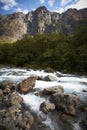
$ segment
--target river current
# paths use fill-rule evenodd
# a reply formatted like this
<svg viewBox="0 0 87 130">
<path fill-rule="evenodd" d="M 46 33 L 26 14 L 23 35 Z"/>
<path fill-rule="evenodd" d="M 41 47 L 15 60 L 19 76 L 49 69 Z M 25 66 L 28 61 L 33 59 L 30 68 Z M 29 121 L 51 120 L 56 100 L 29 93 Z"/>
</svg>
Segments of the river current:
<svg viewBox="0 0 87 130">
<path fill-rule="evenodd" d="M 37 115 L 41 117 L 42 118 L 43 118 L 43 123 L 49 126 L 51 130 L 56 130 L 56 129 L 52 123 L 52 121 L 48 116 L 46 117 L 45 116 L 39 109 L 41 103 L 44 101 L 49 100 L 44 97 L 41 97 L 34 94 L 41 91 L 45 88 L 59 85 L 63 86 L 64 90 L 64 94 L 65 93 L 71 94 L 72 93 L 80 96 L 82 101 L 85 102 L 87 99 L 87 95 L 83 94 L 83 90 L 87 91 L 87 78 L 86 76 L 82 76 L 71 74 L 62 74 L 62 73 L 57 71 L 53 73 L 49 73 L 44 71 L 45 70 L 35 70 L 29 69 L 13 68 L 0 68 L 0 82 L 2 82 L 4 80 L 11 80 L 15 82 L 16 83 L 18 83 L 22 81 L 22 80 L 27 78 L 28 77 L 33 76 L 37 76 L 44 77 L 48 75 L 50 75 L 54 77 L 56 77 L 57 80 L 55 81 L 48 81 L 38 80 L 37 79 L 36 84 L 34 88 L 34 91 L 28 92 L 30 93 L 23 95 L 24 94 L 20 95 L 23 97 L 24 101 L 24 102 L 29 108 L 30 109 L 34 112 L 38 114 Z M 77 130 L 77 127 L 78 127 L 78 130 L 80 130 L 79 126 L 76 126 L 75 125 L 76 129 Z M 57 130 L 61 130 L 59 129 L 57 128 Z M 62 76 L 57 76 L 60 75 Z M 46 119 L 44 120 L 45 117 Z"/>
</svg>

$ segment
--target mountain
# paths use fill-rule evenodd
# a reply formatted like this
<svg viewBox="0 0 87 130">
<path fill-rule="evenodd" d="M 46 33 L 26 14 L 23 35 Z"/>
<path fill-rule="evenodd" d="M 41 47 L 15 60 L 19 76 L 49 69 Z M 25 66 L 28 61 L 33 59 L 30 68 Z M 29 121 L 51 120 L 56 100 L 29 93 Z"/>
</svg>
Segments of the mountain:
<svg viewBox="0 0 87 130">
<path fill-rule="evenodd" d="M 46 7 L 43 6 L 38 8 L 34 11 L 32 11 L 25 15 L 25 14 L 19 12 L 17 13 L 5 15 L 0 15 L 0 37 L 5 37 L 9 39 L 9 38 L 16 39 L 20 39 L 23 35 L 28 34 L 32 35 L 36 34 L 51 33 L 49 34 L 58 33 L 62 33 L 66 35 L 73 35 L 76 31 L 80 31 L 78 30 L 87 26 L 87 8 L 79 10 L 73 9 L 69 9 L 65 12 L 61 14 L 54 12 L 52 12 L 48 11 Z"/>
</svg>

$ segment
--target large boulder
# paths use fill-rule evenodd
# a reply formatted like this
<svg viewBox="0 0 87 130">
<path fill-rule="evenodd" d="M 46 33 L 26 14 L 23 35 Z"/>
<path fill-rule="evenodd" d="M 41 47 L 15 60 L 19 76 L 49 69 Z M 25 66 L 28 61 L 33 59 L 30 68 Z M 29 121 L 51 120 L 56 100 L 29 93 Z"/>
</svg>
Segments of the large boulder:
<svg viewBox="0 0 87 130">
<path fill-rule="evenodd" d="M 0 127 L 1 129 L 0 130 L 19 130 L 23 129 L 26 130 L 30 130 L 31 126 L 34 122 L 34 119 L 32 115 L 30 115 L 32 114 L 27 111 L 24 112 L 20 111 L 22 112 L 18 112 L 16 107 L 18 106 L 15 107 L 14 105 L 14 107 L 8 110 L 0 110 Z M 9 112 L 13 112 L 11 113 L 9 115 Z M 12 115 L 13 114 L 15 115 Z"/>
<path fill-rule="evenodd" d="M 16 120 L 16 125 L 23 129 L 28 130 L 29 130 L 31 126 L 34 122 L 34 119 L 32 115 L 31 116 L 31 112 L 30 114 L 27 110 L 25 113 L 19 115 Z"/>
<path fill-rule="evenodd" d="M 54 103 L 44 102 L 40 105 L 40 110 L 45 113 L 47 114 L 48 113 L 54 110 L 55 108 L 55 107 Z"/>
<path fill-rule="evenodd" d="M 42 93 L 48 95 L 54 94 L 55 93 L 59 93 L 60 94 L 64 92 L 64 88 L 60 85 L 56 86 L 47 88 L 44 89 Z"/>
<path fill-rule="evenodd" d="M 1 88 L 2 88 L 4 93 L 7 94 L 12 93 L 10 92 L 16 91 L 17 87 L 17 86 L 13 81 L 9 80 L 4 80 L 1 84 Z"/>
<path fill-rule="evenodd" d="M 79 106 L 79 102 L 80 100 L 79 96 L 70 95 L 66 94 L 60 94 L 56 93 L 51 96 L 51 100 L 55 105 L 58 110 L 62 111 L 67 114 L 75 116 L 76 114 L 77 116 L 77 111 Z"/>
<path fill-rule="evenodd" d="M 16 104 L 11 106 L 11 107 L 8 108 L 9 116 L 10 117 L 14 120 L 16 120 L 16 116 L 15 116 L 17 112 L 18 114 L 21 110 L 22 106 L 18 103 L 16 103 Z"/>
<path fill-rule="evenodd" d="M 20 83 L 18 84 L 20 92 L 26 94 L 24 93 L 28 93 L 31 89 L 32 90 L 35 85 L 36 81 L 36 77 L 30 77 L 24 80 Z"/>
<path fill-rule="evenodd" d="M 16 92 L 14 92 L 8 96 L 7 104 L 10 105 L 14 105 L 19 103 L 20 105 L 23 101 L 23 98 Z"/>
<path fill-rule="evenodd" d="M 57 81 L 57 78 L 53 76 L 49 75 L 46 76 L 42 79 L 45 81 Z"/>
</svg>

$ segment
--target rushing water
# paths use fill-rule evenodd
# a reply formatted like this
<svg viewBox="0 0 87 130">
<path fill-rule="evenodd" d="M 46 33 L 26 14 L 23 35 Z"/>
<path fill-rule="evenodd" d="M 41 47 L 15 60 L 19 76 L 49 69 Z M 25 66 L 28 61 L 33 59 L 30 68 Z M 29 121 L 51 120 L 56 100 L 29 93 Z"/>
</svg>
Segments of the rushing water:
<svg viewBox="0 0 87 130">
<path fill-rule="evenodd" d="M 52 130 L 56 130 L 56 128 L 55 129 L 53 123 L 52 125 L 52 120 L 47 116 L 43 114 L 42 113 L 39 109 L 40 105 L 43 101 L 48 100 L 47 98 L 38 96 L 35 95 L 35 92 L 39 91 L 39 92 L 41 91 L 45 88 L 54 86 L 59 85 L 63 86 L 64 90 L 64 92 L 69 94 L 71 93 L 80 95 L 81 98 L 84 102 L 87 98 L 87 94 L 86 96 L 85 93 L 83 97 L 82 90 L 87 90 L 87 77 L 85 76 L 77 76 L 70 74 L 62 74 L 59 72 L 49 73 L 42 71 L 44 70 L 39 70 L 35 71 L 30 69 L 29 70 L 17 68 L 0 68 L 0 82 L 2 82 L 4 80 L 12 80 L 17 83 L 23 81 L 21 80 L 28 78 L 26 77 L 35 76 L 39 76 L 44 77 L 48 75 L 50 75 L 56 77 L 57 80 L 55 81 L 47 81 L 37 80 L 36 82 L 36 86 L 35 84 L 34 90 L 33 92 L 29 92 L 29 93 L 25 95 L 20 95 L 23 97 L 24 101 L 24 102 L 29 108 L 30 109 L 34 112 L 37 113 L 38 117 L 41 117 L 43 121 L 44 124 L 48 125 L 51 129 Z M 62 77 L 57 77 L 58 74 L 62 75 L 60 76 Z M 77 124 L 75 127 L 77 128 Z M 43 119 L 46 118 L 45 120 Z M 58 130 L 58 127 L 57 129 Z"/>
</svg>

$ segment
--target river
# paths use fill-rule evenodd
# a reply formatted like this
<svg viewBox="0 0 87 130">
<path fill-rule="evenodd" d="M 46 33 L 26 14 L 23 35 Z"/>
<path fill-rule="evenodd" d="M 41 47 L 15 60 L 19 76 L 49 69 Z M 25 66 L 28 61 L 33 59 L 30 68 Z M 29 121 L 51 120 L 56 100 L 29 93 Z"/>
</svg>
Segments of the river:
<svg viewBox="0 0 87 130">
<path fill-rule="evenodd" d="M 18 83 L 22 81 L 22 80 L 27 78 L 28 77 L 33 76 L 37 76 L 44 77 L 48 75 L 50 75 L 56 78 L 58 80 L 54 81 L 48 81 L 38 80 L 37 79 L 36 84 L 33 91 L 29 92 L 30 93 L 23 95 L 22 93 L 21 97 L 22 96 L 27 107 L 29 107 L 30 110 L 37 114 L 37 116 L 42 118 L 44 124 L 46 124 L 50 129 L 48 130 L 60 130 L 60 128 L 56 128 L 56 124 L 54 127 L 54 123 L 51 121 L 53 120 L 48 117 L 50 116 L 45 116 L 39 109 L 41 103 L 44 101 L 48 100 L 47 98 L 39 96 L 36 96 L 35 93 L 40 92 L 45 88 L 59 85 L 63 86 L 64 90 L 64 93 L 68 93 L 69 94 L 74 93 L 72 94 L 78 95 L 80 96 L 82 101 L 84 102 L 87 101 L 87 95 L 85 94 L 83 94 L 83 90 L 87 91 L 87 78 L 86 76 L 82 76 L 71 74 L 62 74 L 62 73 L 57 71 L 53 73 L 49 73 L 44 71 L 45 70 L 35 70 L 29 69 L 15 68 L 11 68 L 7 67 L 9 68 L 0 68 L 0 82 L 2 82 L 4 80 L 12 80 L 16 83 Z M 79 126 L 74 126 L 76 127 L 75 130 L 80 130 Z"/>
</svg>

